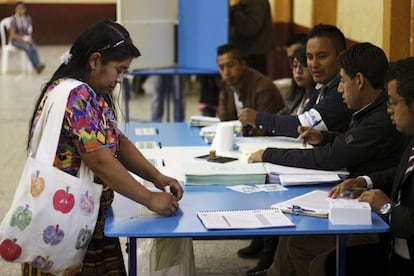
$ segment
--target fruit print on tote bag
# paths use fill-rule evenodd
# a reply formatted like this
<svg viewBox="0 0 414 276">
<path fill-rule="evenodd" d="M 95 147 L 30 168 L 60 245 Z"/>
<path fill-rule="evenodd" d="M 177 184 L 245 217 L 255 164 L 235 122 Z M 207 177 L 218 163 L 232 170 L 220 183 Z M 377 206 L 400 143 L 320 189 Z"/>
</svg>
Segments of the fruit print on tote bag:
<svg viewBox="0 0 414 276">
<path fill-rule="evenodd" d="M 31 151 L 25 165 L 10 208 L 0 225 L 0 255 L 4 260 L 18 263 L 27 262 L 43 271 L 55 274 L 60 272 L 73 265 L 81 263 L 94 230 L 99 209 L 99 203 L 103 186 L 93 183 L 94 175 L 82 162 L 79 177 L 72 176 L 54 167 L 53 162 L 56 151 L 67 98 L 70 90 L 82 83 L 74 80 L 67 80 L 56 86 L 47 100 L 33 138 Z M 42 135 L 37 131 L 43 127 Z"/>
</svg>

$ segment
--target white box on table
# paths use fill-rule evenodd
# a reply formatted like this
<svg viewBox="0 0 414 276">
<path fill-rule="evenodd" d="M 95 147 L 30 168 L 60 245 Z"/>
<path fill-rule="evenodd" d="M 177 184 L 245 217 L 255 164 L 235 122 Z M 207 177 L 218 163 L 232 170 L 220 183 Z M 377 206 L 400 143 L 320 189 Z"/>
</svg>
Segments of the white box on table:
<svg viewBox="0 0 414 276">
<path fill-rule="evenodd" d="M 372 225 L 371 210 L 369 203 L 365 202 L 360 202 L 354 199 L 353 200 L 347 199 L 331 199 L 329 209 L 329 220 L 331 224 L 342 225 Z"/>
</svg>

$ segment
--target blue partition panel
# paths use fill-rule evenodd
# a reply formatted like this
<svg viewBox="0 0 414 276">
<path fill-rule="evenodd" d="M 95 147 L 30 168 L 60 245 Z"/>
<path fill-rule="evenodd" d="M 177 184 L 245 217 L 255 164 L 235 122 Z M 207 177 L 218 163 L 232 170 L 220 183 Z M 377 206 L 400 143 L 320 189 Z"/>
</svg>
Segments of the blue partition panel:
<svg viewBox="0 0 414 276">
<path fill-rule="evenodd" d="M 178 25 L 178 67 L 184 67 L 217 70 L 216 57 L 216 52 L 217 46 L 228 42 L 228 36 L 229 28 L 228 15 L 229 9 L 228 4 L 228 0 L 179 0 L 178 15 L 179 20 Z"/>
</svg>

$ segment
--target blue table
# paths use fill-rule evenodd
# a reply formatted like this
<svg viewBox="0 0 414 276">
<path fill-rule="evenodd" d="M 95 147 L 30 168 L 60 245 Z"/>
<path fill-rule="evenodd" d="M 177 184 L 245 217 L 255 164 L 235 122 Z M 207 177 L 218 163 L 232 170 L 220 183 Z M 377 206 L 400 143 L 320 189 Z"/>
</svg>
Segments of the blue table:
<svg viewBox="0 0 414 276">
<path fill-rule="evenodd" d="M 234 230 L 207 230 L 197 217 L 196 212 L 202 210 L 220 210 L 266 208 L 272 204 L 286 200 L 315 189 L 330 188 L 326 186 L 294 186 L 285 191 L 269 193 L 262 192 L 251 194 L 245 194 L 236 192 L 219 185 L 211 186 L 184 186 L 185 193 L 183 198 L 180 202 L 180 208 L 174 217 L 138 217 L 138 204 L 124 197 L 117 194 L 112 207 L 108 210 L 105 226 L 105 235 L 112 237 L 127 237 L 129 241 L 129 275 L 136 275 L 136 238 L 189 237 L 196 239 L 230 239 L 251 238 L 255 236 L 284 235 L 319 235 L 324 234 L 337 235 L 337 275 L 345 275 L 345 242 L 347 234 L 356 233 L 379 233 L 389 231 L 389 226 L 376 213 L 372 213 L 372 225 L 357 226 L 353 225 L 331 225 L 327 219 L 289 215 L 297 227 L 258 229 Z M 150 123 L 135 123 L 133 127 L 158 127 L 160 138 L 168 140 L 172 143 L 190 145 L 184 141 L 191 141 L 196 133 L 181 124 L 172 124 L 162 123 L 158 124 Z M 185 131 L 185 136 L 191 140 L 181 140 L 179 134 L 175 133 L 177 140 L 171 138 L 173 132 Z M 128 137 L 132 140 L 138 138 L 127 132 Z"/>
<path fill-rule="evenodd" d="M 130 86 L 127 76 L 162 75 L 162 91 L 164 91 L 166 96 L 166 119 L 168 123 L 170 120 L 170 109 L 169 102 L 172 95 L 175 109 L 174 114 L 175 121 L 179 122 L 184 120 L 184 105 L 182 104 L 183 96 L 180 78 L 176 81 L 172 81 L 174 77 L 178 77 L 182 75 L 218 75 L 218 70 L 204 69 L 199 68 L 179 67 L 174 67 L 170 68 L 160 68 L 136 70 L 130 71 L 126 73 L 123 83 L 124 85 L 125 114 L 126 122 L 130 121 L 129 114 Z M 172 82 L 174 84 L 171 87 Z"/>
<path fill-rule="evenodd" d="M 140 122 L 141 123 L 131 121 L 128 123 L 120 124 L 120 128 L 129 139 L 134 143 L 138 141 L 154 141 L 161 144 L 163 146 L 205 146 L 206 144 L 201 136 L 199 135 L 200 129 L 199 127 L 192 127 L 187 124 L 189 123 L 181 122 L 166 123 L 146 122 L 148 123 Z M 152 135 L 144 135 L 140 136 L 135 134 L 135 128 L 155 128 L 158 134 Z"/>
<path fill-rule="evenodd" d="M 107 218 L 105 226 L 105 235 L 113 237 L 128 237 L 129 243 L 129 275 L 136 275 L 136 238 L 189 237 L 196 239 L 230 239 L 251 238 L 255 236 L 286 235 L 318 235 L 322 234 L 337 235 L 337 244 L 338 252 L 337 267 L 342 269 L 337 275 L 344 275 L 345 247 L 346 234 L 359 233 L 387 232 L 390 227 L 374 212 L 372 217 L 373 225 L 363 226 L 331 225 L 327 219 L 301 216 L 288 215 L 297 227 L 238 230 L 207 230 L 197 217 L 197 210 L 220 210 L 266 208 L 275 203 L 286 200 L 314 189 L 316 187 L 297 187 L 281 192 L 267 193 L 263 192 L 252 194 L 243 194 L 227 189 L 223 186 L 217 185 L 215 186 L 185 186 L 185 193 L 183 198 L 180 202 L 180 208 L 174 217 L 138 217 L 138 204 L 124 197 L 117 194 L 112 207 L 107 214 Z"/>
</svg>

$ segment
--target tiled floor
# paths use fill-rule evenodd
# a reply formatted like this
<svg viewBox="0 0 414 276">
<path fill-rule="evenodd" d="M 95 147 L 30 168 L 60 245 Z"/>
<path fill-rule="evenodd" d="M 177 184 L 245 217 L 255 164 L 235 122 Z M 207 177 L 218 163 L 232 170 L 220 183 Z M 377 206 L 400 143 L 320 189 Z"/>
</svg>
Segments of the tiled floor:
<svg viewBox="0 0 414 276">
<path fill-rule="evenodd" d="M 39 49 L 42 58 L 47 65 L 41 76 L 34 73 L 28 75 L 19 73 L 19 62 L 13 63 L 9 74 L 0 76 L 0 128 L 3 132 L 0 136 L 0 144 L 4 151 L 0 156 L 0 166 L 1 170 L 0 181 L 0 220 L 4 216 L 11 202 L 26 156 L 25 147 L 29 119 L 42 85 L 47 81 L 58 65 L 60 56 L 68 47 L 64 46 L 44 46 Z M 227 241 L 194 241 L 195 258 L 197 275 L 203 276 L 214 275 L 243 275 L 247 269 L 255 265 L 256 260 L 245 260 L 238 258 L 236 253 L 237 249 L 246 245 L 248 241 L 233 240 Z M 131 117 L 143 120 L 150 120 L 150 101 L 151 95 L 145 94 L 143 95 L 134 95 L 130 103 Z M 197 114 L 198 90 L 187 92 L 185 96 L 186 120 L 192 115 Z M 19 265 L 6 263 L 1 259 L 0 264 L 0 276 L 12 276 L 20 274 Z M 17 59 L 11 58 L 11 62 Z M 122 103 L 122 98 L 118 101 Z"/>
</svg>

